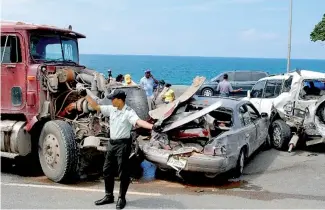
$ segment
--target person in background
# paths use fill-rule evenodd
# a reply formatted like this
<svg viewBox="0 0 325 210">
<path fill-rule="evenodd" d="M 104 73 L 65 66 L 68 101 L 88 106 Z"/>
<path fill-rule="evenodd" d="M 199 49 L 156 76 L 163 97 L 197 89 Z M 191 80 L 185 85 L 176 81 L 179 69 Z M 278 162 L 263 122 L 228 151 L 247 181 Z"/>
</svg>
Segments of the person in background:
<svg viewBox="0 0 325 210">
<path fill-rule="evenodd" d="M 127 86 L 136 85 L 136 84 L 132 79 L 130 74 L 126 74 L 124 77 L 124 85 Z"/>
<path fill-rule="evenodd" d="M 145 90 L 146 94 L 148 100 L 149 110 L 152 110 L 152 101 L 154 97 L 154 91 L 153 93 L 154 85 L 154 84 L 158 84 L 158 81 L 154 78 L 149 69 L 148 68 L 145 72 L 145 76 L 140 80 L 140 86 Z"/>
<path fill-rule="evenodd" d="M 121 74 L 119 74 L 116 78 L 116 82 L 122 83 L 124 79 L 124 76 Z"/>
<path fill-rule="evenodd" d="M 163 94 L 162 99 L 164 102 L 165 103 L 167 104 L 175 100 L 175 94 L 173 90 L 171 88 L 171 84 L 166 84 L 165 86 L 166 90 L 165 88 L 165 93 Z"/>
<path fill-rule="evenodd" d="M 110 128 L 110 139 L 108 142 L 103 170 L 105 189 L 105 195 L 102 199 L 95 201 L 95 205 L 100 205 L 109 204 L 114 202 L 114 197 L 113 193 L 114 187 L 114 181 L 116 166 L 120 179 L 120 188 L 118 200 L 116 206 L 117 209 L 122 209 L 126 206 L 126 201 L 125 197 L 127 192 L 130 181 L 129 158 L 131 151 L 132 140 L 131 133 L 132 128 L 136 126 L 159 132 L 161 129 L 160 125 L 154 125 L 140 119 L 134 110 L 125 104 L 126 94 L 123 90 L 116 89 L 106 97 L 112 101 L 112 105 L 100 105 L 88 95 L 86 95 L 86 99 L 91 107 L 95 110 L 100 112 L 105 116 L 109 117 Z"/>
<path fill-rule="evenodd" d="M 224 80 L 220 82 L 219 83 L 217 87 L 217 91 L 221 92 L 220 93 L 220 96 L 223 97 L 229 97 L 229 93 L 231 92 L 233 93 L 242 91 L 242 88 L 235 90 L 234 91 L 229 81 L 228 80 L 228 75 L 226 74 L 225 73 L 223 77 L 224 79 Z"/>
</svg>

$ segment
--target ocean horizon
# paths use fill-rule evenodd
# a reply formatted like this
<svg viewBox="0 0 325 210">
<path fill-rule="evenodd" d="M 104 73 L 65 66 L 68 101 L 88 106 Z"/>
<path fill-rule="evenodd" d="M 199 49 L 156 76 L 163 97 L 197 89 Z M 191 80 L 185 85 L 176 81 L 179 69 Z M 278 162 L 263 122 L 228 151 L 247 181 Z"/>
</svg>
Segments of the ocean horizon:
<svg viewBox="0 0 325 210">
<path fill-rule="evenodd" d="M 95 54 L 80 54 L 80 64 L 87 66 L 87 67 L 98 71 L 106 75 L 108 68 L 112 70 L 113 77 L 115 77 L 119 74 L 131 74 L 133 80 L 138 84 L 146 69 L 151 69 L 152 73 L 156 79 L 160 80 L 162 79 L 169 83 L 177 85 L 190 85 L 195 76 L 205 76 L 208 80 L 223 72 L 233 70 L 260 70 L 268 72 L 270 74 L 280 74 L 286 72 L 287 64 L 287 58 L 259 58 L 237 57 L 218 57 L 196 56 L 181 56 L 159 55 L 117 55 Z M 301 59 L 293 58 L 291 61 L 291 70 L 298 69 L 304 69 L 322 72 L 325 72 L 325 59 Z"/>
</svg>

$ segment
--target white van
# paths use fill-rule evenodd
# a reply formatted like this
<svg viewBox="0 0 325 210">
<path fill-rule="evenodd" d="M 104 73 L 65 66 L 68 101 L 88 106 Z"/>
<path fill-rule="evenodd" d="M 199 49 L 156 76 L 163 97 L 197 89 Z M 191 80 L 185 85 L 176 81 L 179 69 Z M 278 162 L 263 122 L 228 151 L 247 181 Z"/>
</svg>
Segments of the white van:
<svg viewBox="0 0 325 210">
<path fill-rule="evenodd" d="M 294 136 L 300 139 L 304 139 L 307 145 L 317 144 L 325 142 L 325 73 L 306 70 L 295 70 L 297 71 L 279 75 L 273 76 L 260 79 L 253 87 L 251 91 L 248 91 L 247 96 L 244 100 L 249 100 L 257 109 L 260 113 L 264 112 L 270 115 L 271 125 L 269 130 L 273 146 L 278 149 L 288 149 L 290 139 Z"/>
</svg>

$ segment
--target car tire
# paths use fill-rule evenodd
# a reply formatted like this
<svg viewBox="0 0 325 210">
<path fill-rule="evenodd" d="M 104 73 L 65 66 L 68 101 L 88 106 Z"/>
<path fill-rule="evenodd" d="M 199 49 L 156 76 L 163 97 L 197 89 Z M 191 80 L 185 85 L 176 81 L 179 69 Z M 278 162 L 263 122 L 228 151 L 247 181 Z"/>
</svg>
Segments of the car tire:
<svg viewBox="0 0 325 210">
<path fill-rule="evenodd" d="M 291 131 L 290 126 L 286 124 L 283 120 L 275 120 L 272 124 L 271 136 L 271 140 L 273 147 L 279 150 L 287 150 L 288 148 L 288 144 L 290 140 L 291 136 Z"/>
<path fill-rule="evenodd" d="M 213 89 L 209 88 L 204 88 L 201 93 L 203 96 L 209 96 L 207 97 L 212 96 L 214 95 L 214 93 Z"/>
<path fill-rule="evenodd" d="M 54 182 L 65 183 L 77 180 L 78 170 L 79 154 L 79 150 L 77 144 L 75 140 L 75 136 L 72 128 L 68 122 L 57 120 L 53 120 L 55 121 L 50 121 L 45 124 L 41 132 L 39 142 L 39 148 L 38 150 L 39 158 L 42 170 L 47 177 Z"/>
<path fill-rule="evenodd" d="M 243 147 L 240 151 L 237 162 L 236 167 L 234 170 L 233 175 L 234 178 L 238 178 L 242 175 L 244 168 L 246 157 L 246 149 Z"/>
</svg>

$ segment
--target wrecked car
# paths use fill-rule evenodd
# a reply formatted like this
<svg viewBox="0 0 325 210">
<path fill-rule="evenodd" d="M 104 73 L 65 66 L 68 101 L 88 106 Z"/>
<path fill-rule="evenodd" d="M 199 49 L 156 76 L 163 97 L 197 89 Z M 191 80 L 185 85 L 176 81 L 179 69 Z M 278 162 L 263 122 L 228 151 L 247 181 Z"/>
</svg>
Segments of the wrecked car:
<svg viewBox="0 0 325 210">
<path fill-rule="evenodd" d="M 164 119 L 162 123 L 162 132 L 158 133 L 153 132 L 151 139 L 141 147 L 146 159 L 152 162 L 162 169 L 174 169 L 179 174 L 180 171 L 202 172 L 206 176 L 210 178 L 214 177 L 221 173 L 233 170 L 235 176 L 240 176 L 243 171 L 245 160 L 253 154 L 263 144 L 269 144 L 268 131 L 269 121 L 267 113 L 260 114 L 250 102 L 227 98 L 194 96 L 186 103 L 177 107 L 173 113 L 169 117 Z"/>
<path fill-rule="evenodd" d="M 243 100 L 249 100 L 261 112 L 265 112 L 270 115 L 271 125 L 269 130 L 272 144 L 276 149 L 284 150 L 288 149 L 289 153 L 299 142 L 303 145 L 307 145 L 308 146 L 325 142 L 325 115 L 324 111 L 325 105 L 325 73 L 306 70 L 296 70 L 296 71 L 280 75 L 263 78 L 248 92 L 247 97 Z"/>
</svg>

